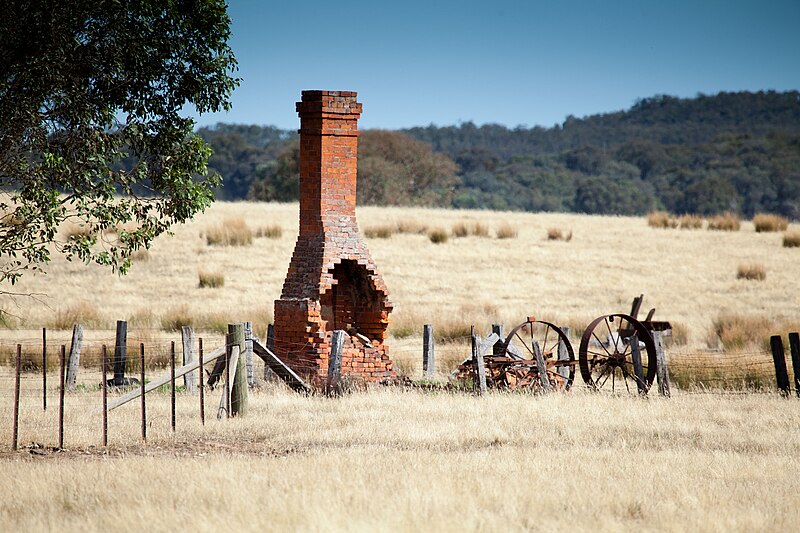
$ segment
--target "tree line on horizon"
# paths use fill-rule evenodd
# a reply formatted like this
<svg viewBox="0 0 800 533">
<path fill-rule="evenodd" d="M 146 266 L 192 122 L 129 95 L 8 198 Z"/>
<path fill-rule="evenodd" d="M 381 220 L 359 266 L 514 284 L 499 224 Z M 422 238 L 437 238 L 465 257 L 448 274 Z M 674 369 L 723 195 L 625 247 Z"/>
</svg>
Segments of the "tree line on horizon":
<svg viewBox="0 0 800 533">
<path fill-rule="evenodd" d="M 470 122 L 442 127 L 433 125 L 402 130 L 363 130 L 359 139 L 358 196 L 359 205 L 405 205 L 502 210 L 574 212 L 596 214 L 638 215 L 654 210 L 706 215 L 729 211 L 748 217 L 763 211 L 800 220 L 800 91 L 722 93 L 686 99 L 662 95 L 640 100 L 628 110 L 580 118 L 570 117 L 555 127 L 511 128 L 494 124 L 478 126 Z M 217 191 L 217 199 L 232 200 L 296 201 L 298 197 L 299 155 L 297 133 L 270 126 L 219 124 L 197 130 L 213 149 L 208 168 L 222 177 L 223 187 Z"/>
</svg>

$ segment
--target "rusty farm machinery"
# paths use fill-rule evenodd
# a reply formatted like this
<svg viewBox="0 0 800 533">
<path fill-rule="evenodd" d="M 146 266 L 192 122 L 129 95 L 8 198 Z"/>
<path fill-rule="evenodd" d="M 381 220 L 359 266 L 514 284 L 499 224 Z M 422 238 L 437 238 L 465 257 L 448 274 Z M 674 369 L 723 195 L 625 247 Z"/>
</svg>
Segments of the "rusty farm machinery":
<svg viewBox="0 0 800 533">
<path fill-rule="evenodd" d="M 567 334 L 555 324 L 530 317 L 512 329 L 505 339 L 496 343 L 492 352 L 482 357 L 487 387 L 501 389 L 543 391 L 557 390 L 566 391 L 572 387 L 578 372 L 589 389 L 615 392 L 647 393 L 655 378 L 658 364 L 656 346 L 651 332 L 671 333 L 670 323 L 652 320 L 655 310 L 651 310 L 646 319 L 641 322 L 636 318 L 643 296 L 634 299 L 630 314 L 617 313 L 601 316 L 593 320 L 582 333 L 577 359 Z M 465 379 L 474 375 L 478 360 L 474 357 L 463 362 L 455 372 L 457 378 Z"/>
</svg>

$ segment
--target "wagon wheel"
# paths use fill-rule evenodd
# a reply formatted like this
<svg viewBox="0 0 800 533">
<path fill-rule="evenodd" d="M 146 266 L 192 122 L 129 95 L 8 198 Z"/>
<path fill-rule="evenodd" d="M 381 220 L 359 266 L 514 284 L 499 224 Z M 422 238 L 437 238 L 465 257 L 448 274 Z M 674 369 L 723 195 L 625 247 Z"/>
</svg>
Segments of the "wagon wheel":
<svg viewBox="0 0 800 533">
<path fill-rule="evenodd" d="M 596 318 L 584 331 L 579 349 L 579 361 L 582 378 L 589 387 L 596 390 L 605 389 L 615 392 L 625 386 L 625 392 L 638 393 L 637 379 L 635 373 L 630 339 L 634 334 L 638 338 L 644 381 L 644 389 L 647 390 L 654 380 L 656 372 L 656 351 L 652 337 L 642 323 L 625 314 L 613 314 Z"/>
<path fill-rule="evenodd" d="M 505 376 L 505 384 L 511 388 L 541 388 L 538 365 L 536 363 L 536 352 L 537 346 L 545 360 L 547 376 L 552 387 L 557 390 L 569 390 L 573 383 L 575 375 L 574 352 L 568 338 L 560 328 L 548 322 L 538 321 L 533 317 L 529 317 L 526 321 L 513 329 L 507 337 L 503 345 L 503 354 L 517 361 L 510 364 Z"/>
</svg>

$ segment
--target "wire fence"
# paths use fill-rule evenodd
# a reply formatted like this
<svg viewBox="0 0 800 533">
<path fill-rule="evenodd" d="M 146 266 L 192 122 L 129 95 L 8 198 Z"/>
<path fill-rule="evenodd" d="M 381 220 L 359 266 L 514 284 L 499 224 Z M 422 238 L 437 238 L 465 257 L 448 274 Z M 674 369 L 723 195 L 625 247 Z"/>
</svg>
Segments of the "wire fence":
<svg viewBox="0 0 800 533">
<path fill-rule="evenodd" d="M 116 347 L 113 332 L 104 332 L 105 338 L 95 336 L 82 345 L 80 361 L 72 383 L 66 381 L 69 347 L 64 338 L 49 338 L 44 331 L 41 336 L 30 334 L 12 341 L 0 339 L 0 432 L 2 442 L 39 443 L 58 447 L 95 442 L 100 446 L 103 429 L 103 384 L 105 375 L 109 402 L 138 387 L 142 369 L 140 353 L 144 353 L 145 382 L 166 375 L 174 346 L 176 365 L 183 364 L 181 337 L 176 335 L 153 338 L 153 332 L 131 332 L 126 343 L 128 351 L 123 375 L 134 379 L 122 387 L 113 386 Z M 675 351 L 668 356 L 670 384 L 686 393 L 710 392 L 745 394 L 776 390 L 775 366 L 771 352 L 754 350 L 736 353 Z M 116 442 L 136 442 L 148 429 L 158 435 L 169 431 L 174 419 L 169 400 L 174 390 L 177 395 L 177 413 L 183 423 L 201 424 L 203 419 L 218 416 L 220 393 L 204 389 L 206 399 L 202 406 L 198 394 L 187 394 L 183 378 L 178 377 L 174 389 L 169 382 L 147 395 L 146 420 L 144 430 L 138 423 L 138 400 L 131 406 L 109 413 L 106 429 Z M 458 365 L 471 357 L 471 336 L 463 336 L 437 346 L 436 368 L 439 381 L 446 381 Z M 404 342 L 389 351 L 399 374 L 410 377 L 422 377 L 423 347 Z M 256 356 L 252 366 L 253 386 L 258 389 L 266 385 L 264 363 Z M 225 336 L 213 335 L 195 343 L 195 351 L 202 341 L 206 353 L 225 345 Z M 203 384 L 216 362 L 207 360 L 203 370 Z M 304 351 L 308 343 L 292 343 L 289 350 Z M 16 372 L 17 351 L 20 355 L 20 373 Z M 789 367 L 789 378 L 792 383 L 795 377 Z M 102 363 L 105 346 L 105 369 Z"/>
</svg>

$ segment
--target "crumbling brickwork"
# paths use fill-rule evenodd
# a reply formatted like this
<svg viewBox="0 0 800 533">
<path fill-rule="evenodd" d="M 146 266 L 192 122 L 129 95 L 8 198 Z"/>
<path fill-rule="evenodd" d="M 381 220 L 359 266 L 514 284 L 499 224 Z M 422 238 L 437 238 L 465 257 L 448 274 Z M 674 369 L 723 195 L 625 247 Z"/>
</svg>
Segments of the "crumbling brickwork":
<svg viewBox="0 0 800 533">
<path fill-rule="evenodd" d="M 342 374 L 370 381 L 380 381 L 397 377 L 387 353 L 386 332 L 392 307 L 386 287 L 359 231 L 355 216 L 358 134 L 357 123 L 362 107 L 356 100 L 356 93 L 347 91 L 303 91 L 297 110 L 301 120 L 300 137 L 300 231 L 280 299 L 275 302 L 275 353 L 297 372 L 319 384 L 326 378 L 333 330 L 341 329 L 351 334 L 343 349 Z"/>
</svg>

